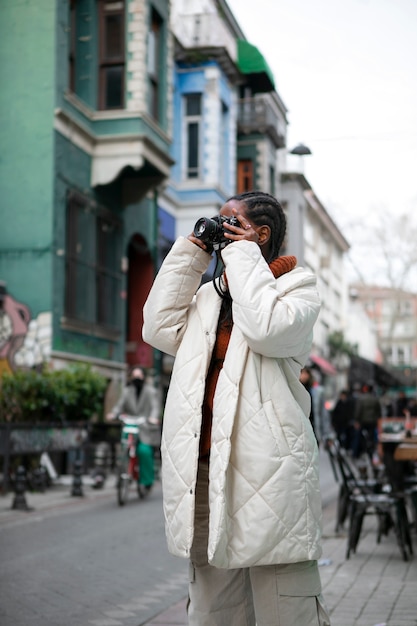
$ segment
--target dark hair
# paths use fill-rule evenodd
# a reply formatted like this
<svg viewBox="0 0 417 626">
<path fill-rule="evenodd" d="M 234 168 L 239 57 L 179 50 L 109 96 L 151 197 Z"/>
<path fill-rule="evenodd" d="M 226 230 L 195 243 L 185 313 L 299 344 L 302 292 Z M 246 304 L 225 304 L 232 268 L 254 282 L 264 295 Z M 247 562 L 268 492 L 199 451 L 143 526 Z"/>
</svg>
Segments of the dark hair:
<svg viewBox="0 0 417 626">
<path fill-rule="evenodd" d="M 251 191 L 235 195 L 227 200 L 236 200 L 242 202 L 246 205 L 247 212 L 247 216 L 256 226 L 268 225 L 271 230 L 271 249 L 269 257 L 266 261 L 270 262 L 278 257 L 286 232 L 286 219 L 285 214 L 281 205 L 275 197 L 267 193 L 260 191 Z"/>
</svg>

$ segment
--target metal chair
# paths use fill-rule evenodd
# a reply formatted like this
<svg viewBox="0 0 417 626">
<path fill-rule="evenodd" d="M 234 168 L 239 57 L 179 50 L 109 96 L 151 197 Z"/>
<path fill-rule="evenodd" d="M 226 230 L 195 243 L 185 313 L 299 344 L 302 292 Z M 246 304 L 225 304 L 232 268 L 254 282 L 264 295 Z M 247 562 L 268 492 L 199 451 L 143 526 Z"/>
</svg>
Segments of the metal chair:
<svg viewBox="0 0 417 626">
<path fill-rule="evenodd" d="M 350 496 L 356 484 L 370 493 L 377 493 L 382 491 L 384 482 L 374 477 L 367 477 L 362 474 L 356 477 L 353 468 L 346 469 L 344 474 L 340 471 L 338 455 L 342 449 L 338 441 L 329 440 L 326 445 L 326 449 L 328 453 L 335 480 L 339 485 L 335 532 L 338 533 L 343 527 L 345 522 L 349 515 L 350 505 Z"/>
<path fill-rule="evenodd" d="M 342 480 L 344 505 L 349 510 L 345 513 L 349 515 L 349 526 L 346 556 L 349 560 L 351 552 L 355 553 L 359 542 L 365 516 L 374 514 L 377 518 L 377 543 L 380 543 L 382 535 L 386 535 L 393 527 L 402 557 L 406 562 L 413 551 L 410 530 L 404 494 L 385 493 L 382 484 L 374 485 L 372 480 L 369 484 L 357 478 L 345 451 L 335 442 L 328 442 L 328 449 L 330 456 L 338 470 Z"/>
</svg>

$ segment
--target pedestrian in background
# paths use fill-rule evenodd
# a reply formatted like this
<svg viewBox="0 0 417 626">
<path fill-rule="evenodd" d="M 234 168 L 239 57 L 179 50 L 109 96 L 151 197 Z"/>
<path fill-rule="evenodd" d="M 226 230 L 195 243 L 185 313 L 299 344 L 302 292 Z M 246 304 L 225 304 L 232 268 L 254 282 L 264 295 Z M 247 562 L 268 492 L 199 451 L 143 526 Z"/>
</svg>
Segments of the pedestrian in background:
<svg viewBox="0 0 417 626">
<path fill-rule="evenodd" d="M 135 367 L 132 371 L 130 380 L 124 389 L 118 401 L 111 412 L 107 414 L 107 419 L 112 420 L 123 414 L 133 417 L 146 417 L 146 423 L 140 426 L 137 453 L 139 465 L 139 488 L 143 496 L 151 490 L 155 479 L 154 470 L 154 448 L 160 444 L 160 413 L 161 409 L 158 394 L 154 387 L 146 382 L 143 368 Z"/>
<path fill-rule="evenodd" d="M 338 399 L 331 413 L 331 420 L 334 431 L 341 446 L 347 450 L 351 450 L 353 438 L 355 411 L 355 401 L 346 389 L 340 391 Z"/>
<path fill-rule="evenodd" d="M 408 405 L 408 410 L 411 416 L 413 417 L 417 417 L 417 398 L 413 397 L 414 398 L 410 398 Z"/>
<path fill-rule="evenodd" d="M 300 373 L 300 380 L 310 395 L 311 399 L 311 407 L 309 417 L 318 445 L 331 437 L 331 428 L 329 412 L 326 408 L 325 403 L 324 388 L 316 379 L 311 368 L 307 367 L 303 367 Z"/>
<path fill-rule="evenodd" d="M 399 417 L 403 417 L 406 413 L 404 411 L 408 409 L 408 405 L 409 401 L 405 392 L 403 391 L 399 391 L 397 395 L 397 397 L 395 401 L 395 416 Z"/>
<path fill-rule="evenodd" d="M 313 401 L 312 392 L 314 379 L 310 368 L 306 366 L 301 369 L 300 374 L 300 381 L 308 392 L 310 396 L 310 409 L 308 417 L 318 444 L 319 444 L 319 440 L 315 425 L 314 405 Z"/>
<path fill-rule="evenodd" d="M 382 407 L 380 402 L 376 395 L 372 384 L 363 384 L 362 391 L 357 398 L 355 408 L 355 415 L 353 439 L 352 447 L 353 457 L 357 460 L 362 454 L 366 453 L 371 457 L 375 451 L 377 438 L 377 428 L 378 420 L 382 415 Z"/>
<path fill-rule="evenodd" d="M 312 331 L 320 307 L 314 275 L 296 265 L 296 258 L 278 256 L 285 233 L 285 215 L 279 202 L 268 194 L 250 191 L 230 198 L 221 209 L 224 235 L 216 255 L 226 268 L 219 279 L 198 287 L 211 261 L 211 240 L 207 244 L 193 234 L 174 243 L 155 280 L 144 308 L 143 339 L 158 349 L 176 357 L 165 407 L 162 440 L 162 478 L 167 541 L 171 553 L 190 559 L 188 623 L 195 626 L 266 626 L 274 623 L 283 626 L 323 626 L 330 623 L 322 599 L 317 560 L 320 554 L 321 510 L 317 444 L 309 421 L 310 399 L 299 380 L 300 369 L 308 357 L 312 341 Z M 230 223 L 231 218 L 238 218 L 237 226 Z"/>
</svg>

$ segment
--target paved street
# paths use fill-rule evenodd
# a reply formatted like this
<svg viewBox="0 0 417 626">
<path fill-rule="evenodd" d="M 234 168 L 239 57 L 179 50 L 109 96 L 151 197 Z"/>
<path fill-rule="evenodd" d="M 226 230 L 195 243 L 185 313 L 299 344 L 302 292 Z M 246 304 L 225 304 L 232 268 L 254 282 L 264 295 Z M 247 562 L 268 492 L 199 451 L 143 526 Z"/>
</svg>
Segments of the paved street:
<svg viewBox="0 0 417 626">
<path fill-rule="evenodd" d="M 157 484 L 155 490 L 147 500 L 140 502 L 134 491 L 131 502 L 120 508 L 116 502 L 116 493 L 113 477 L 108 482 L 105 491 L 96 491 L 86 485 L 83 498 L 70 497 L 70 485 L 53 487 L 44 494 L 27 494 L 27 503 L 35 508 L 30 513 L 9 510 L 12 496 L 0 498 L 0 550 L 2 566 L 0 572 L 0 626 L 116 626 L 138 626 L 183 597 L 186 591 L 186 563 L 169 555 L 166 548 L 163 528 L 161 486 Z"/>
<path fill-rule="evenodd" d="M 116 505 L 114 485 L 109 481 L 104 491 L 94 491 L 86 484 L 83 498 L 70 497 L 70 485 L 52 488 L 45 494 L 27 494 L 27 501 L 36 509 L 29 513 L 10 510 L 12 495 L 0 498 L 0 552 L 2 556 L 0 579 L 0 604 L 1 626 L 142 626 L 181 626 L 186 624 L 185 599 L 187 591 L 186 563 L 169 555 L 166 550 L 162 519 L 160 484 L 149 499 L 143 502 L 132 500 L 124 509 Z M 322 453 L 321 463 L 324 510 L 324 551 L 320 568 L 326 601 L 332 616 L 332 626 L 417 626 L 417 556 L 407 563 L 402 560 L 392 531 L 377 545 L 374 519 L 369 517 L 356 555 L 345 561 L 346 537 L 334 533 L 336 487 L 326 456 Z"/>
</svg>

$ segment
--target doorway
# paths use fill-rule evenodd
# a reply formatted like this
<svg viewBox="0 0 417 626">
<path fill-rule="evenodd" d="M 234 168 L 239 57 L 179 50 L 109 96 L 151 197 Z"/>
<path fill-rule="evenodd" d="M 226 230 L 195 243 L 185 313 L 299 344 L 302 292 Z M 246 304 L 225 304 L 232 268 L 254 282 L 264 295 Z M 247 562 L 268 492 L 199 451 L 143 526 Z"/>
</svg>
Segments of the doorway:
<svg viewBox="0 0 417 626">
<path fill-rule="evenodd" d="M 151 254 L 146 241 L 142 235 L 136 234 L 131 237 L 128 247 L 128 263 L 126 321 L 126 348 L 125 361 L 129 366 L 140 365 L 146 368 L 152 367 L 153 357 L 152 348 L 142 340 L 143 313 L 143 307 L 152 284 L 154 276 L 154 268 Z"/>
</svg>

